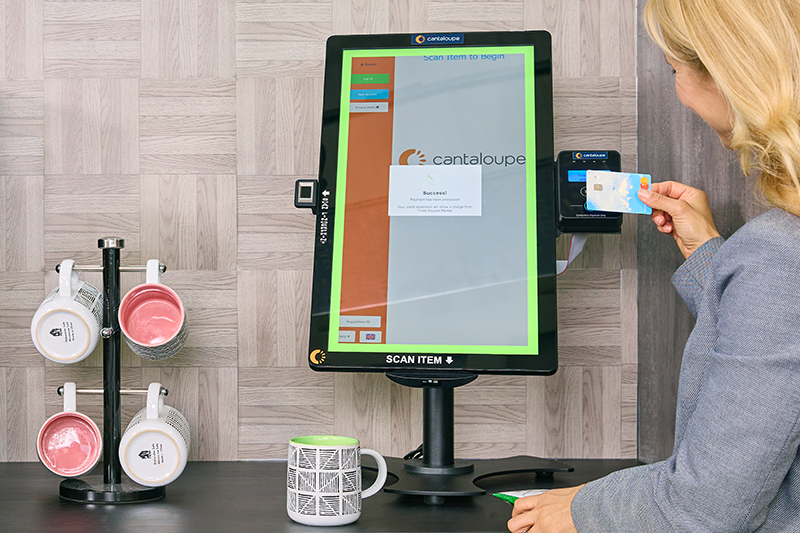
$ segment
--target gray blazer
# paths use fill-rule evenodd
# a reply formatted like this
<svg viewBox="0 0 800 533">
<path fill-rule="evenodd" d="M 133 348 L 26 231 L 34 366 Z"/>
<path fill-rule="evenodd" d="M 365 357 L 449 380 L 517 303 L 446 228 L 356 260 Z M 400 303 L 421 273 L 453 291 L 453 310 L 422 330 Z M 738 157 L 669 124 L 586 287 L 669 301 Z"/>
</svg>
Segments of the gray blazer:
<svg viewBox="0 0 800 533">
<path fill-rule="evenodd" d="M 744 225 L 726 242 L 721 237 L 703 244 L 674 274 L 672 282 L 697 320 L 685 348 L 679 382 L 674 451 L 665 461 L 617 472 L 587 485 L 577 493 L 570 510 L 578 532 L 694 532 L 800 532 L 800 287 L 800 218 L 775 208 Z"/>
</svg>

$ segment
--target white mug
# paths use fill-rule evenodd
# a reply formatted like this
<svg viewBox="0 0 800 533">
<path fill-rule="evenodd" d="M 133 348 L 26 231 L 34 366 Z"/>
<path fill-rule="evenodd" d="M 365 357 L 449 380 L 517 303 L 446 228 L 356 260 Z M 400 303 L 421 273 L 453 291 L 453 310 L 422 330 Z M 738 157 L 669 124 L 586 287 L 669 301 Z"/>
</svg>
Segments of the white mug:
<svg viewBox="0 0 800 533">
<path fill-rule="evenodd" d="M 160 282 L 160 263 L 156 258 L 147 261 L 146 272 L 146 282 L 131 289 L 121 300 L 118 313 L 119 324 L 127 343 L 133 352 L 141 357 L 152 360 L 162 360 L 174 355 L 184 346 L 187 336 L 187 327 L 185 310 L 180 298 L 175 291 Z"/>
<path fill-rule="evenodd" d="M 56 474 L 67 477 L 75 477 L 80 476 L 92 470 L 99 460 L 102 450 L 102 437 L 99 429 L 92 419 L 76 410 L 76 385 L 73 381 L 64 384 L 63 390 L 64 406 L 63 411 L 52 416 L 42 425 L 37 438 L 37 452 L 42 463 L 50 470 Z"/>
<path fill-rule="evenodd" d="M 361 501 L 381 491 L 387 477 L 387 466 L 384 458 L 374 450 L 361 449 L 358 439 L 336 436 L 305 436 L 290 439 L 287 472 L 287 513 L 292 520 L 302 524 L 318 526 L 335 526 L 354 522 L 361 516 Z M 370 487 L 362 491 L 361 454 L 372 456 L 378 464 L 378 477 Z"/>
<path fill-rule="evenodd" d="M 188 423 L 183 415 L 173 407 L 165 406 L 160 392 L 162 387 L 160 383 L 151 383 L 148 388 L 147 399 L 147 406 L 136 414 L 128 425 L 120 441 L 119 454 L 121 466 L 130 479 L 141 485 L 152 487 L 162 486 L 172 482 L 180 476 L 186 466 L 190 444 L 190 433 Z"/>
<path fill-rule="evenodd" d="M 60 264 L 59 279 L 59 286 L 51 291 L 35 313 L 31 325 L 31 334 L 33 342 L 38 351 L 48 359 L 60 363 L 76 363 L 88 357 L 97 345 L 102 325 L 103 299 L 102 293 L 95 286 L 79 280 L 77 272 L 73 272 L 74 260 L 65 260 Z"/>
</svg>

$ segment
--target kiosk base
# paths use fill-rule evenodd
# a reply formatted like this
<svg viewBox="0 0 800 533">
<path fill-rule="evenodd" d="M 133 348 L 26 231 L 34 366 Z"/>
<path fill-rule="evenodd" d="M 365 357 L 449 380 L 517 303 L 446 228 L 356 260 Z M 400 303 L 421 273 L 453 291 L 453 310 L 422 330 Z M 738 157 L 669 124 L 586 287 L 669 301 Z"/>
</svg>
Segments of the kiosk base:
<svg viewBox="0 0 800 533">
<path fill-rule="evenodd" d="M 390 477 L 398 478 L 397 482 L 384 488 L 384 492 L 391 493 L 423 496 L 426 503 L 436 505 L 444 503 L 446 497 L 456 497 L 485 495 L 487 491 L 474 484 L 489 477 L 521 473 L 535 473 L 538 478 L 552 478 L 555 472 L 573 472 L 573 467 L 559 461 L 527 456 L 516 456 L 508 458 L 468 461 L 456 460 L 456 466 L 461 472 L 452 474 L 441 474 L 438 468 L 430 469 L 438 471 L 424 472 L 420 466 L 413 463 L 418 460 L 406 461 L 396 458 L 386 458 Z"/>
</svg>

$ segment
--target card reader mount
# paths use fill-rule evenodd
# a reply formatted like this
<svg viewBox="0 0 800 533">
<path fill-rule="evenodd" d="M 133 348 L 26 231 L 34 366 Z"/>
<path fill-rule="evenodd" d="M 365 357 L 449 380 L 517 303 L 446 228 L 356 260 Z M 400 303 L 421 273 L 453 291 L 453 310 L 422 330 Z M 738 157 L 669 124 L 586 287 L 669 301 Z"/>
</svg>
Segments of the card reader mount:
<svg viewBox="0 0 800 533">
<path fill-rule="evenodd" d="M 621 171 L 620 153 L 613 150 L 569 150 L 558 153 L 555 168 L 557 187 L 557 234 L 568 233 L 576 234 L 591 233 L 620 233 L 623 219 L 622 213 L 592 211 L 586 210 L 586 170 L 596 170 Z"/>
</svg>

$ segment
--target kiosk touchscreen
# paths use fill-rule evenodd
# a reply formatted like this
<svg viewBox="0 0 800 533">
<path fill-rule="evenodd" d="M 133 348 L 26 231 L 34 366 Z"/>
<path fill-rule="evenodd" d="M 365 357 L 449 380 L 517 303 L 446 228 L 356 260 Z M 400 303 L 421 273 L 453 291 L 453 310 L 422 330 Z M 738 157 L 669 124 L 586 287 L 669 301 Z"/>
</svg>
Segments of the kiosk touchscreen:
<svg viewBox="0 0 800 533">
<path fill-rule="evenodd" d="M 453 34 L 334 36 L 327 43 L 321 161 L 319 178 L 309 365 L 316 370 L 458 370 L 476 372 L 552 374 L 556 368 L 555 232 L 552 121 L 552 89 L 549 33 L 533 31 Z"/>
</svg>

